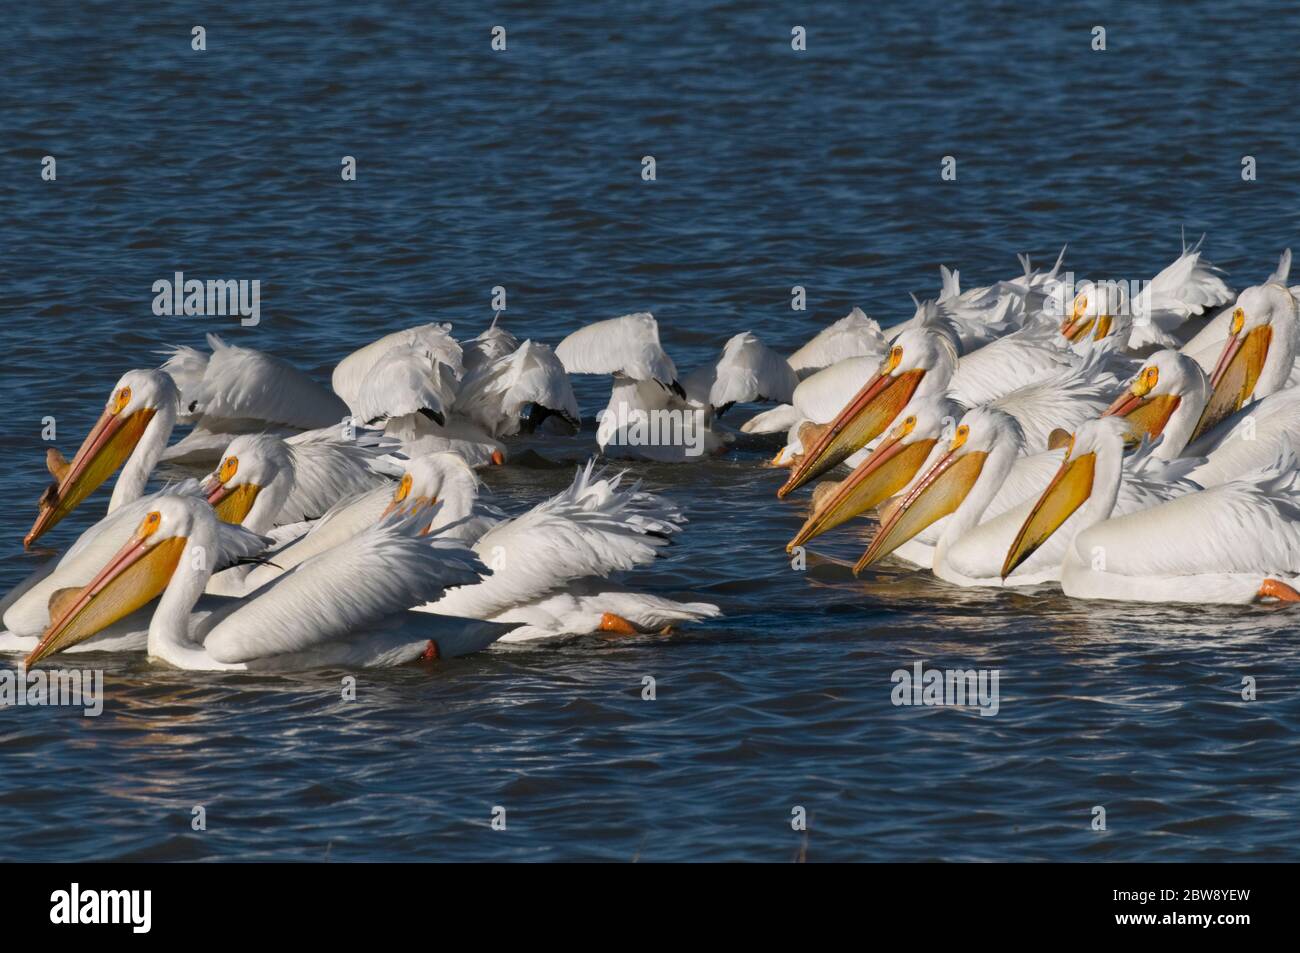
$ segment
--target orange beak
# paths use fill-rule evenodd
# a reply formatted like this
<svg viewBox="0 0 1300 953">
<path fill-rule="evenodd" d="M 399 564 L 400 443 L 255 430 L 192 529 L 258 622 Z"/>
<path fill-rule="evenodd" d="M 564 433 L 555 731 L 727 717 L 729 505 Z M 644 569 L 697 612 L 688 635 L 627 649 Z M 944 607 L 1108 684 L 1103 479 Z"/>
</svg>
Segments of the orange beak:
<svg viewBox="0 0 1300 953">
<path fill-rule="evenodd" d="M 778 498 L 785 498 L 789 493 L 842 462 L 882 433 L 911 399 L 926 371 L 915 369 L 893 376 L 887 371 L 877 373 L 841 411 L 797 464 L 788 480 L 778 491 Z"/>
<path fill-rule="evenodd" d="M 42 498 L 38 517 L 24 540 L 24 547 L 28 548 L 41 536 L 63 519 L 108 478 L 126 459 L 139 441 L 155 411 L 148 407 L 127 415 L 115 414 L 106 409 L 89 432 L 63 476 Z"/>
</svg>

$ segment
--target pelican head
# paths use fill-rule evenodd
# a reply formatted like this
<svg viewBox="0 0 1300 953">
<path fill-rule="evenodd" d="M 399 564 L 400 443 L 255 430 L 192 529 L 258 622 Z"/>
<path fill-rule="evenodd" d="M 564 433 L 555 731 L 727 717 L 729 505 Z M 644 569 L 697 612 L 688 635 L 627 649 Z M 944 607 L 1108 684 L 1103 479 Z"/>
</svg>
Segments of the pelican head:
<svg viewBox="0 0 1300 953">
<path fill-rule="evenodd" d="M 982 407 L 970 411 L 963 416 L 941 452 L 937 450 L 938 459 L 914 481 L 901 498 L 887 508 L 880 528 L 867 551 L 854 567 L 855 574 L 884 557 L 938 520 L 956 511 L 979 486 L 979 509 L 981 514 L 1023 448 L 1024 440 L 1020 426 L 1012 416 L 997 409 Z"/>
<path fill-rule="evenodd" d="M 23 542 L 27 548 L 71 512 L 127 460 L 137 446 L 155 415 L 165 410 L 167 420 L 174 422 L 179 397 L 175 383 L 167 373 L 159 370 L 132 370 L 122 375 L 110 395 L 103 411 L 69 464 L 54 450 L 48 456 L 48 465 L 56 480 L 46 491 L 39 502 L 39 515 Z"/>
<path fill-rule="evenodd" d="M 414 511 L 440 504 L 437 521 L 441 526 L 468 516 L 478 494 L 479 480 L 473 468 L 459 454 L 442 451 L 420 456 L 410 461 L 383 516 L 398 510 Z"/>
<path fill-rule="evenodd" d="M 957 367 L 957 353 L 951 342 L 939 332 L 928 327 L 914 327 L 899 333 L 876 372 L 807 449 L 778 493 L 780 498 L 840 463 L 884 432 L 913 397 L 944 392 Z"/>
<path fill-rule="evenodd" d="M 1120 481 L 1124 444 L 1129 432 L 1127 422 L 1116 416 L 1103 416 L 1080 425 L 1071 439 L 1060 467 L 1022 525 L 1005 559 L 1001 573 L 1003 580 L 1036 551 L 1081 507 L 1091 498 L 1107 496 L 1108 511 L 1113 508 Z"/>
<path fill-rule="evenodd" d="M 1210 396 L 1209 379 L 1194 359 L 1175 350 L 1165 349 L 1151 354 L 1128 388 L 1113 402 L 1103 415 L 1124 418 L 1129 424 L 1128 442 L 1136 445 L 1144 436 L 1153 441 L 1158 437 L 1163 438 L 1157 450 L 1162 458 L 1171 459 L 1182 452 L 1190 438 L 1192 431 Z"/>
<path fill-rule="evenodd" d="M 295 469 L 291 450 L 282 438 L 264 434 L 239 435 L 229 444 L 218 467 L 204 480 L 202 488 L 219 519 L 226 523 L 242 524 L 251 531 L 261 533 L 270 529 L 276 514 L 293 487 L 295 480 Z"/>
<path fill-rule="evenodd" d="M 122 547 L 107 562 L 85 587 L 58 590 L 50 599 L 51 623 L 24 663 L 29 667 L 51 655 L 81 642 L 150 602 L 166 588 L 184 553 L 189 539 L 198 535 L 200 525 L 205 519 L 210 533 L 216 520 L 206 502 L 193 497 L 163 496 L 145 516 Z M 207 556 L 209 560 L 217 558 L 214 553 Z"/>
<path fill-rule="evenodd" d="M 945 432 L 952 430 L 964 409 L 955 401 L 941 395 L 913 399 L 900 415 L 901 418 L 861 464 L 827 496 L 817 504 L 803 526 L 786 547 L 788 551 L 875 507 L 904 488 L 913 479 Z"/>
<path fill-rule="evenodd" d="M 1061 333 L 1072 343 L 1099 342 L 1109 337 L 1118 340 L 1124 340 L 1133 321 L 1129 312 L 1127 290 L 1122 283 L 1085 281 L 1080 284 L 1072 305 L 1071 314 L 1062 322 Z"/>
<path fill-rule="evenodd" d="M 1210 379 L 1212 393 L 1193 435 L 1193 439 L 1208 431 L 1243 406 L 1250 398 L 1266 396 L 1284 387 L 1295 359 L 1300 329 L 1297 323 L 1297 302 L 1287 288 L 1279 283 L 1272 283 L 1248 288 L 1240 294 L 1233 310 L 1228 337 Z"/>
</svg>

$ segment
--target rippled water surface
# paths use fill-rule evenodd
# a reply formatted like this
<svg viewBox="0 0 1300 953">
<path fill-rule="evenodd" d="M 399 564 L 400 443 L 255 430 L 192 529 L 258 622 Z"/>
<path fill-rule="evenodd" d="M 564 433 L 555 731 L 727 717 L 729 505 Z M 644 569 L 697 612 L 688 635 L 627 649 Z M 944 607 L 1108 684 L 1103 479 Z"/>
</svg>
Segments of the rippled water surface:
<svg viewBox="0 0 1300 953">
<path fill-rule="evenodd" d="M 933 296 L 940 262 L 959 268 L 968 287 L 1018 275 L 1017 251 L 1047 263 L 1065 242 L 1079 275 L 1147 279 L 1176 256 L 1184 227 L 1239 287 L 1261 280 L 1297 235 L 1299 21 L 1271 5 L 1242 2 L 1096 6 L 1067 13 L 1002 4 L 811 4 L 790 12 L 750 3 L 507 5 L 317 2 L 176 6 L 145 16 L 116 3 L 16 4 L 0 30 L 0 291 L 3 429 L 0 583 L 6 591 L 37 564 L 20 547 L 43 485 L 41 417 L 55 415 L 64 452 L 74 450 L 121 371 L 157 362 L 162 343 L 199 344 L 206 330 L 284 356 L 324 380 L 340 356 L 386 331 L 438 318 L 472 336 L 489 320 L 491 288 L 508 288 L 507 327 L 551 344 L 584 322 L 651 309 L 680 368 L 697 366 L 740 329 L 789 350 L 856 304 L 885 324 L 911 316 L 910 292 Z M 356 702 L 341 700 L 341 671 L 278 676 L 178 673 L 129 658 L 106 658 L 103 717 L 50 707 L 0 710 L 0 857 L 168 859 L 1139 859 L 1297 859 L 1299 784 L 1296 613 L 1266 606 L 1207 609 L 1079 604 L 1052 592 L 965 592 L 891 564 L 858 581 L 846 570 L 869 530 L 835 533 L 799 572 L 782 549 L 802 518 L 799 504 L 777 503 L 770 445 L 755 441 L 707 464 L 633 467 L 647 485 L 680 501 L 692 522 L 668 556 L 634 579 L 645 590 L 718 602 L 726 618 L 673 635 L 496 649 L 468 660 L 360 675 Z M 892 706 L 890 673 L 914 663 L 1001 670 L 999 714 Z M 192 276 L 262 280 L 262 324 L 152 315 L 150 285 L 178 269 Z M 590 423 L 580 437 L 541 448 L 559 467 L 512 465 L 488 478 L 514 507 L 558 490 L 595 442 Z M 51 536 L 64 546 L 103 509 L 103 493 Z M 604 404 L 608 381 L 583 378 L 579 393 L 587 419 Z M 808 52 L 790 50 L 792 25 L 807 26 Z M 942 156 L 958 158 L 958 181 L 939 181 Z M 490 51 L 490 28 L 507 26 L 508 51 Z M 357 157 L 358 181 L 340 181 L 341 156 Z M 42 156 L 57 157 L 57 182 L 40 181 Z M 791 286 L 807 288 L 808 311 L 790 310 Z M 207 27 L 207 52 L 190 50 L 193 24 Z M 810 816 L 806 836 L 790 829 L 794 805 Z M 1095 24 L 1107 26 L 1107 51 L 1089 49 Z M 1242 156 L 1256 157 L 1258 181 L 1241 181 Z M 1094 805 L 1107 808 L 1107 832 L 1090 830 Z M 193 806 L 206 807 L 207 831 L 191 831 Z M 644 155 L 656 157 L 657 181 L 641 181 Z M 1243 676 L 1257 680 L 1258 700 L 1241 700 Z M 507 830 L 488 826 L 496 805 L 507 808 Z M 642 701 L 643 677 L 656 678 L 657 700 Z"/>
</svg>

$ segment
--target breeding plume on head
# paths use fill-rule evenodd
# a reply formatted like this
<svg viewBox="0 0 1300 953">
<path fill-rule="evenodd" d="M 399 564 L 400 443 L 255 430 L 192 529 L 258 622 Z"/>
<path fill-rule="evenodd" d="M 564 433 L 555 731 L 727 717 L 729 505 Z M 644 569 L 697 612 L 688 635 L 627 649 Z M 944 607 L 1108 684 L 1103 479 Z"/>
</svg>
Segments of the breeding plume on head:
<svg viewBox="0 0 1300 953">
<path fill-rule="evenodd" d="M 948 336 L 930 327 L 915 327 L 904 331 L 897 336 L 876 372 L 830 423 L 804 455 L 777 495 L 782 497 L 845 460 L 884 432 L 913 397 L 943 394 L 957 368 L 957 351 Z"/>
<path fill-rule="evenodd" d="M 122 376 L 110 395 L 103 411 L 69 464 L 54 448 L 47 453 L 47 465 L 56 482 L 47 489 L 39 501 L 40 513 L 23 542 L 27 548 L 71 512 L 126 461 L 109 503 L 109 511 L 142 495 L 150 473 L 160 458 L 176 421 L 179 394 L 170 375 L 158 370 L 131 370 Z"/>
</svg>

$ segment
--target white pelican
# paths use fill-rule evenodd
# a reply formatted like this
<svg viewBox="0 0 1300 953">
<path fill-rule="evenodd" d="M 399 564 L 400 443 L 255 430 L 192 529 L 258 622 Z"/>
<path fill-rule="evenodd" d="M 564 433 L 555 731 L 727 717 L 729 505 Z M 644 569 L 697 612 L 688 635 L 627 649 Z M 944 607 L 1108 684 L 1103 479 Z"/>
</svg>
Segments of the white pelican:
<svg viewBox="0 0 1300 953">
<path fill-rule="evenodd" d="M 602 453 L 668 462 L 682 462 L 723 449 L 726 441 L 712 430 L 712 409 L 690 401 L 677 375 L 676 366 L 660 345 L 657 321 L 650 312 L 639 312 L 586 325 L 564 338 L 554 351 L 569 374 L 607 374 L 613 377 L 611 395 L 605 410 L 598 414 L 597 442 Z"/>
<path fill-rule="evenodd" d="M 882 363 L 828 424 L 800 430 L 797 436 L 801 443 L 808 442 L 786 483 L 778 491 L 778 497 L 784 498 L 790 492 L 849 458 L 881 434 L 913 397 L 941 395 L 947 391 L 957 364 L 957 352 L 950 338 L 928 327 L 908 329 L 897 337 Z M 866 369 L 855 366 L 853 370 L 860 374 Z"/>
<path fill-rule="evenodd" d="M 912 399 L 900 415 L 900 420 L 858 466 L 838 484 L 823 480 L 814 490 L 812 511 L 801 528 L 786 546 L 787 552 L 857 516 L 872 510 L 907 486 L 924 464 L 943 435 L 965 413 L 965 407 L 949 397 L 932 395 Z"/>
<path fill-rule="evenodd" d="M 395 348 L 409 348 L 420 350 L 429 355 L 430 360 L 448 368 L 450 376 L 459 379 L 463 371 L 463 350 L 460 344 L 451 337 L 451 325 L 431 323 L 390 333 L 348 354 L 336 366 L 332 374 L 331 386 L 334 391 L 358 417 L 365 419 L 365 413 L 359 402 L 363 385 L 372 370 L 387 363 L 386 353 Z"/>
<path fill-rule="evenodd" d="M 1188 355 L 1168 349 L 1150 354 L 1128 388 L 1110 406 L 1106 415 L 1118 415 L 1128 420 L 1134 441 L 1144 436 L 1157 441 L 1152 455 L 1168 461 L 1184 456 L 1198 459 L 1188 478 L 1205 487 L 1221 484 L 1270 464 L 1288 449 L 1300 450 L 1300 388 L 1290 386 L 1255 401 L 1244 403 L 1239 410 L 1191 444 L 1190 439 L 1208 403 L 1211 391 L 1210 381 L 1200 365 Z"/>
<path fill-rule="evenodd" d="M 1182 352 L 1195 358 L 1208 373 L 1213 369 L 1214 363 L 1221 353 L 1224 341 L 1229 337 L 1229 329 L 1237 301 L 1222 309 L 1182 346 Z M 1269 284 L 1287 285 L 1292 263 L 1292 254 L 1289 248 L 1283 251 L 1273 272 L 1258 286 L 1251 286 L 1256 289 Z M 1247 288 L 1241 294 L 1245 294 L 1253 289 Z"/>
<path fill-rule="evenodd" d="M 1019 334 L 998 340 L 958 359 L 947 335 L 939 325 L 911 329 L 899 335 L 879 368 L 827 426 L 799 427 L 793 439 L 810 446 L 806 453 L 790 452 L 794 446 L 787 446 L 774 463 L 794 463 L 793 472 L 777 496 L 782 497 L 843 461 L 855 465 L 865 458 L 859 453 L 880 435 L 912 398 L 948 394 L 968 407 L 991 405 L 1015 415 L 1026 435 L 1026 448 L 1035 451 L 1046 448 L 1051 431 L 1099 413 L 1105 404 L 1102 394 L 1114 388 L 1115 380 L 1097 359 L 1072 357 L 1052 346 L 1045 346 Z"/>
<path fill-rule="evenodd" d="M 1193 440 L 1209 431 L 1238 410 L 1252 397 L 1266 397 L 1287 387 L 1295 367 L 1297 353 L 1300 348 L 1300 322 L 1297 318 L 1297 301 L 1284 284 L 1270 283 L 1243 291 L 1231 313 L 1228 331 L 1210 379 L 1212 394 L 1193 435 Z"/>
<path fill-rule="evenodd" d="M 457 541 L 419 534 L 420 519 L 409 513 L 398 514 L 367 529 L 344 544 L 302 564 L 248 600 L 218 600 L 215 608 L 197 607 L 214 565 L 210 555 L 219 551 L 222 535 L 240 531 L 220 522 L 204 500 L 175 495 L 161 499 L 86 587 L 68 596 L 56 608 L 56 616 L 26 660 L 28 667 L 98 632 L 160 596 L 147 630 L 148 655 L 178 668 L 204 670 L 254 670 L 332 666 L 363 667 L 396 665 L 422 657 L 445 658 L 480 650 L 507 630 L 466 620 L 439 628 L 425 615 L 407 612 L 408 607 L 438 596 L 447 586 L 470 583 L 489 571 Z"/>
<path fill-rule="evenodd" d="M 773 402 L 784 404 L 792 400 L 799 378 L 787 360 L 768 348 L 751 332 L 742 332 L 727 340 L 716 363 L 705 364 L 688 374 L 682 383 L 690 400 L 702 407 L 708 406 L 720 418 L 736 403 Z"/>
<path fill-rule="evenodd" d="M 213 463 L 234 434 L 280 428 L 291 432 L 341 424 L 350 415 L 344 402 L 289 363 L 262 351 L 227 344 L 215 334 L 207 334 L 210 356 L 188 347 L 176 347 L 161 368 L 173 377 L 181 394 L 182 411 L 194 425 L 192 432 L 164 452 L 162 460 L 199 464 Z"/>
<path fill-rule="evenodd" d="M 1070 597 L 1169 603 L 1246 603 L 1264 597 L 1300 602 L 1300 595 L 1293 587 L 1300 572 L 1300 511 L 1296 509 L 1297 477 L 1295 457 L 1287 453 L 1270 467 L 1218 486 L 1182 495 L 1172 500 L 1123 515 L 1115 515 L 1121 469 L 1102 462 L 1122 452 L 1123 429 L 1097 427 L 1087 445 L 1076 442 L 1060 472 L 1033 509 L 1006 555 L 1002 573 L 1012 572 L 1049 542 L 1065 523 L 1073 523 L 1073 538 L 1066 548 L 1061 575 L 1062 590 Z"/>
<path fill-rule="evenodd" d="M 313 522 L 342 501 L 375 487 L 391 485 L 391 479 L 380 469 L 398 464 L 395 459 L 389 464 L 382 456 L 388 445 L 371 434 L 360 434 L 350 440 L 330 427 L 285 438 L 264 434 L 237 436 L 225 450 L 220 465 L 204 480 L 203 489 L 221 520 L 239 524 L 256 533 L 280 538 L 274 529 Z"/>
<path fill-rule="evenodd" d="M 1066 529 L 1054 545 L 1036 552 L 1032 560 L 1003 573 L 1005 557 L 1044 485 L 1039 467 L 1037 487 L 1028 495 L 1009 501 L 1006 488 L 1016 464 L 1015 450 L 1020 437 L 1013 420 L 1000 412 L 980 409 L 967 414 L 933 464 L 888 511 L 879 532 L 854 570 L 866 568 L 950 513 L 934 542 L 932 565 L 935 576 L 963 586 L 1031 585 L 1059 579 L 1066 544 L 1090 516 L 1084 513 Z M 1125 464 L 1122 441 L 1128 426 L 1114 417 L 1087 421 L 1079 427 L 1057 476 L 1082 456 L 1088 468 L 1117 473 L 1109 505 L 1125 513 L 1158 503 L 1198 487 L 1180 478 L 1191 464 L 1169 466 L 1151 461 L 1145 451 Z M 1103 454 L 1096 451 L 1097 435 L 1116 435 Z"/>
<path fill-rule="evenodd" d="M 66 516 L 126 461 L 109 500 L 108 513 L 142 496 L 151 471 L 161 458 L 177 418 L 178 394 L 172 379 L 164 372 L 153 370 L 131 370 L 122 376 L 110 395 L 103 411 L 70 463 L 52 447 L 47 454 L 47 465 L 56 482 L 41 496 L 39 516 L 23 541 L 26 549 Z"/>
<path fill-rule="evenodd" d="M 52 561 L 33 573 L 3 600 L 3 623 L 5 631 L 0 634 L 0 651 L 27 653 L 34 648 L 41 633 L 50 625 L 52 614 L 69 594 L 78 592 L 90 583 L 108 558 L 122 546 L 145 515 L 158 507 L 164 499 L 175 496 L 191 497 L 203 501 L 203 495 L 197 480 L 187 480 L 122 506 L 85 531 L 58 561 Z M 75 647 L 72 651 L 126 651 L 143 649 L 145 640 L 145 625 L 137 618 L 109 627 Z M 219 547 L 212 553 L 219 568 L 257 555 L 265 545 L 264 539 L 238 527 L 220 530 Z"/>
<path fill-rule="evenodd" d="M 445 343 L 456 344 L 450 339 L 429 331 L 425 337 L 432 335 L 433 343 L 427 340 L 391 345 L 379 355 L 361 379 L 354 403 L 358 416 L 369 425 L 382 425 L 385 435 L 400 441 L 405 456 L 412 457 L 440 450 L 450 450 L 460 454 L 476 467 L 505 463 L 505 446 L 490 433 L 472 420 L 454 415 L 453 410 L 460 384 L 461 353 L 457 344 L 452 365 L 443 360 L 450 354 Z M 357 365 L 348 367 L 347 379 L 351 380 Z M 352 360 L 367 350 L 363 349 L 347 359 Z"/>
<path fill-rule="evenodd" d="M 477 426 L 494 438 L 517 435 L 520 431 L 535 432 L 550 416 L 561 420 L 570 432 L 576 432 L 580 424 L 578 405 L 566 369 L 550 347 L 527 340 L 508 352 L 493 358 L 486 357 L 466 374 L 455 397 L 455 413 Z"/>
<path fill-rule="evenodd" d="M 512 353 L 520 347 L 520 343 L 514 335 L 498 324 L 499 313 L 494 316 L 488 328 L 464 344 L 463 364 L 466 372 L 473 371 L 483 365 Z"/>
<path fill-rule="evenodd" d="M 620 488 L 621 475 L 607 478 L 593 470 L 594 461 L 579 469 L 571 486 L 516 518 L 506 519 L 481 505 L 477 476 L 458 456 L 443 453 L 414 459 L 393 497 L 393 506 L 437 500 L 430 524 L 432 531 L 473 544 L 474 551 L 494 569 L 492 576 L 477 583 L 450 589 L 441 599 L 420 607 L 421 611 L 505 622 L 523 622 L 529 627 L 502 640 L 516 641 L 552 635 L 610 632 L 658 631 L 668 622 L 716 616 L 717 607 L 702 603 L 678 604 L 659 597 L 643 596 L 604 581 L 605 576 L 651 562 L 684 520 L 669 502 L 633 487 Z"/>
</svg>

